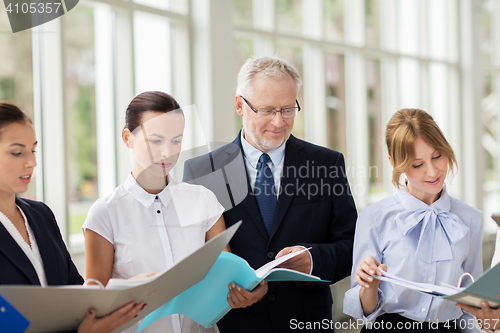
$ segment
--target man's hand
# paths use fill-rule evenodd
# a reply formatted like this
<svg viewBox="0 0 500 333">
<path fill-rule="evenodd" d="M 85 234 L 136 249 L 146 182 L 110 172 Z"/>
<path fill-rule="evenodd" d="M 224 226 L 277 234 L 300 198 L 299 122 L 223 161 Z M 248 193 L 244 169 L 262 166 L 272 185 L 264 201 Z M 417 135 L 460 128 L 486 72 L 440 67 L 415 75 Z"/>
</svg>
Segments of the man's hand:
<svg viewBox="0 0 500 333">
<path fill-rule="evenodd" d="M 500 309 L 491 309 L 486 301 L 481 301 L 481 308 L 478 308 L 460 303 L 458 303 L 455 305 L 474 315 L 477 319 L 480 326 L 484 329 L 493 330 L 500 329 Z"/>
<path fill-rule="evenodd" d="M 304 252 L 288 260 L 280 265 L 279 267 L 295 270 L 306 274 L 310 274 L 311 266 L 311 259 L 310 255 L 308 251 L 304 251 Z M 302 251 L 305 248 L 302 246 L 294 246 L 292 247 L 287 247 L 283 249 L 276 255 L 275 259 L 293 252 Z"/>
<path fill-rule="evenodd" d="M 228 293 L 227 298 L 228 303 L 233 309 L 240 308 L 244 308 L 254 304 L 261 299 L 267 293 L 268 289 L 267 279 L 264 279 L 250 292 L 237 285 L 233 282 L 230 284 L 228 286 L 230 292 Z"/>
</svg>

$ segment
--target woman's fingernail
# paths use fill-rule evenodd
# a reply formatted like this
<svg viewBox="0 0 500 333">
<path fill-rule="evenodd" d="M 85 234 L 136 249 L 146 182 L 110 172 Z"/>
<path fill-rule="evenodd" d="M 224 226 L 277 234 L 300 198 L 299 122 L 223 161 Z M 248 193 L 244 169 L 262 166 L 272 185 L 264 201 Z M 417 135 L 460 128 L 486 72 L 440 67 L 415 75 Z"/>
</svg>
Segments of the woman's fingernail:
<svg viewBox="0 0 500 333">
<path fill-rule="evenodd" d="M 143 304 L 143 307 L 142 305 L 141 310 L 145 308 L 144 307 L 148 304 Z"/>
<path fill-rule="evenodd" d="M 241 289 L 238 285 L 237 290 L 240 291 L 241 291 Z"/>
</svg>

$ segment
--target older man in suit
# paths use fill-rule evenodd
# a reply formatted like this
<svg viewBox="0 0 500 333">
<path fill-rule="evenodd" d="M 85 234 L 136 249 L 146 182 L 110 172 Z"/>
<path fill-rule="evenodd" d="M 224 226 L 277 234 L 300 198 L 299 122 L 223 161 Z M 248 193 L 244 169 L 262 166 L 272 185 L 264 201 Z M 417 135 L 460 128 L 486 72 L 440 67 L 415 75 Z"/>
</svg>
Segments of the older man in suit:
<svg viewBox="0 0 500 333">
<path fill-rule="evenodd" d="M 242 219 L 242 225 L 230 243 L 232 252 L 247 260 L 253 268 L 257 268 L 282 255 L 306 248 L 311 249 L 284 263 L 283 267 L 318 276 L 333 283 L 347 276 L 351 270 L 353 239 L 357 214 L 346 176 L 344 159 L 341 153 L 300 140 L 291 135 L 295 117 L 300 110 L 296 97 L 302 83 L 299 75 L 293 66 L 280 58 L 262 57 L 248 60 L 240 70 L 235 100 L 236 111 L 242 118 L 243 128 L 233 142 L 214 151 L 186 162 L 183 180 L 205 185 L 212 189 L 226 209 L 224 216 L 227 227 Z M 232 293 L 228 299 L 230 303 L 246 302 L 250 304 L 262 297 L 260 301 L 244 309 L 234 309 L 217 324 L 221 332 L 285 332 L 295 329 L 311 327 L 315 330 L 333 331 L 332 314 L 332 298 L 329 286 L 324 284 L 308 284 L 292 282 L 269 282 L 267 295 L 263 296 L 266 288 L 258 288 L 252 292 Z M 217 178 L 226 186 L 217 185 Z"/>
</svg>

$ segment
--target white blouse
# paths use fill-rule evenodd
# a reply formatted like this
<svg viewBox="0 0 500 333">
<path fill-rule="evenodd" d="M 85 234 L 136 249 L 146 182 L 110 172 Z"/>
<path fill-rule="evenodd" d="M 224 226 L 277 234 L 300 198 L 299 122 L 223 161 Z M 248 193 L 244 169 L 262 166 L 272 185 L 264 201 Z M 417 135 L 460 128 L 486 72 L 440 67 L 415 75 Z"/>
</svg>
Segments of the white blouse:
<svg viewBox="0 0 500 333">
<path fill-rule="evenodd" d="M 24 213 L 20 207 L 16 205 L 20 212 L 23 218 L 28 235 L 31 246 L 26 242 L 17 229 L 6 215 L 0 212 L 0 221 L 4 226 L 11 236 L 17 243 L 23 251 L 30 261 L 35 270 L 39 280 L 41 286 L 43 287 L 47 286 L 46 276 L 40 252 L 35 238 L 32 230 L 30 226 Z"/>
<path fill-rule="evenodd" d="M 204 187 L 175 181 L 169 175 L 169 185 L 157 195 L 147 193 L 130 174 L 125 183 L 119 186 L 112 194 L 97 200 L 91 208 L 82 229 L 89 229 L 97 233 L 113 244 L 115 250 L 112 277 L 127 279 L 141 273 L 165 271 L 200 247 L 205 243 L 206 232 L 213 226 L 225 210 L 219 203 L 213 193 Z M 207 330 L 190 319 L 180 315 L 173 315 L 161 319 L 140 332 L 218 332 L 217 327 Z M 125 331 L 126 332 L 136 332 L 140 322 Z"/>
</svg>

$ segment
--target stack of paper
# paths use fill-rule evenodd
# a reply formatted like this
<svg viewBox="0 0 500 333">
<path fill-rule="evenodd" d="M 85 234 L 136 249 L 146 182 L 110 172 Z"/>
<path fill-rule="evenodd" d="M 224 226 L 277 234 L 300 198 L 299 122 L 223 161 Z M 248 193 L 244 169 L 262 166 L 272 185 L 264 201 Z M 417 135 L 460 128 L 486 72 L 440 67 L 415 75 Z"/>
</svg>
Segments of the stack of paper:
<svg viewBox="0 0 500 333">
<path fill-rule="evenodd" d="M 398 277 L 384 271 L 382 276 L 372 275 L 375 279 L 395 284 L 423 293 L 436 297 L 470 305 L 480 307 L 481 301 L 486 300 L 491 308 L 500 308 L 500 263 L 483 273 L 475 282 L 464 288 L 455 287 L 447 285 L 436 285 L 409 281 Z"/>
</svg>

